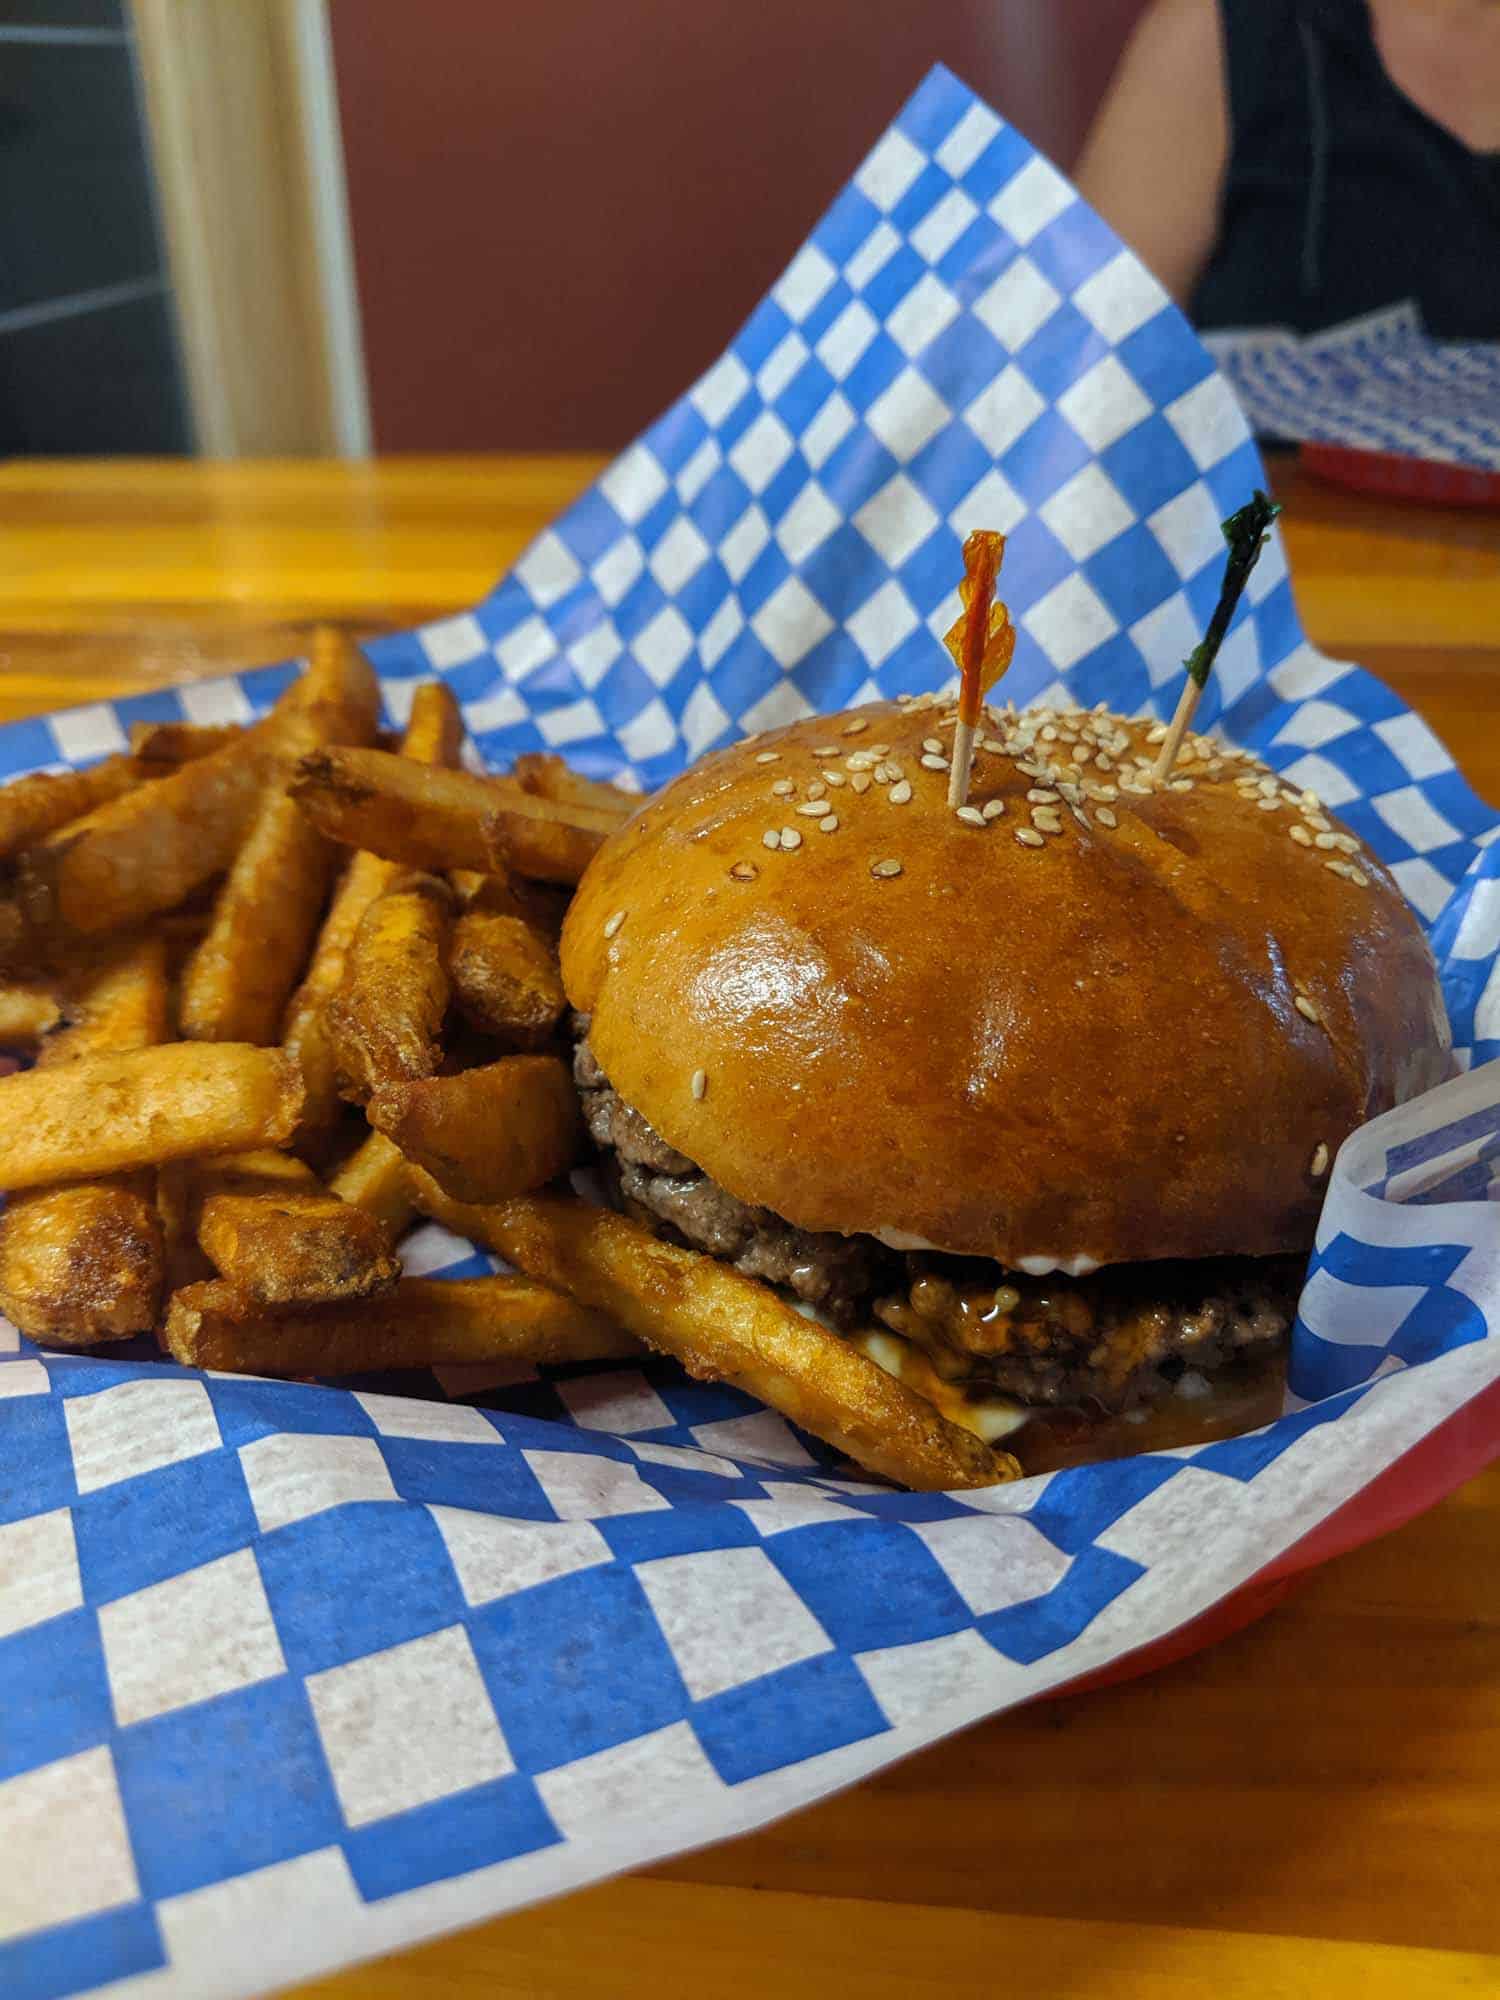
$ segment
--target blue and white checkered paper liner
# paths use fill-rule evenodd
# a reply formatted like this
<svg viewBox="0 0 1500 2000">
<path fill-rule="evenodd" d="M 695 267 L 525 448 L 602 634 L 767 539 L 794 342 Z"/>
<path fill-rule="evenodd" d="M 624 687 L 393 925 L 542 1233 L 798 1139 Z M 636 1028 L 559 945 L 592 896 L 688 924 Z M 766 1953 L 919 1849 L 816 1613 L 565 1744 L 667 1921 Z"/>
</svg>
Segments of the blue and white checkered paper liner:
<svg viewBox="0 0 1500 2000">
<path fill-rule="evenodd" d="M 1417 306 L 1410 301 L 1314 335 L 1300 336 L 1286 329 L 1214 332 L 1204 342 L 1230 380 L 1255 430 L 1264 437 L 1328 443 L 1489 471 L 1500 471 L 1500 343 L 1440 342 L 1425 332 Z"/>
<path fill-rule="evenodd" d="M 689 1381 L 667 1361 L 511 1380 L 448 1370 L 426 1398 L 207 1375 L 132 1353 L 46 1355 L 0 1326 L 0 1992 L 29 2000 L 102 1986 L 132 1999 L 253 1993 L 760 1823 L 964 1725 L 1113 1661 L 1215 1606 L 1500 1377 L 1499 1208 L 1486 1197 L 1500 1142 L 1500 1067 L 1490 1066 L 1356 1136 L 1338 1161 L 1296 1339 L 1289 1413 L 1258 1434 L 947 1498 L 873 1487 L 736 1391 Z M 978 522 L 1011 532 L 1005 587 L 1021 633 L 1009 690 L 1166 711 L 1218 587 L 1221 519 L 1263 475 L 1233 396 L 1162 291 L 1027 143 L 942 71 L 904 109 L 726 356 L 545 535 L 475 611 L 372 647 L 398 720 L 418 679 L 441 672 L 492 762 L 543 745 L 649 784 L 742 729 L 942 680 L 962 532 Z M 1478 1056 L 1500 1044 L 1497 827 L 1424 725 L 1368 674 L 1317 655 L 1301 637 L 1278 540 L 1268 549 L 1207 696 L 1225 731 L 1323 795 L 1389 859 L 1438 944 L 1459 1039 Z M 99 756 L 141 715 L 219 718 L 261 711 L 288 678 L 281 667 L 0 730 L 0 774 Z M 408 1269 L 460 1273 L 489 1268 L 468 1246 L 429 1226 L 407 1242 Z"/>
</svg>

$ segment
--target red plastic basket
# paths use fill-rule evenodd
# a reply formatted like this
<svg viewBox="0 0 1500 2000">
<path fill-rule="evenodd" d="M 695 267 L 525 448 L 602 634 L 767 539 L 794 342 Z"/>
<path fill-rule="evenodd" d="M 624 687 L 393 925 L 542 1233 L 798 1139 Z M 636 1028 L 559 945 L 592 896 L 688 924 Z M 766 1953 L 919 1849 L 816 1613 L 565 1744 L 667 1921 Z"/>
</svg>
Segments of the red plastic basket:
<svg viewBox="0 0 1500 2000">
<path fill-rule="evenodd" d="M 1436 505 L 1500 509 L 1500 472 L 1324 443 L 1307 442 L 1300 445 L 1299 458 L 1310 472 L 1333 483 L 1368 493 Z"/>
</svg>

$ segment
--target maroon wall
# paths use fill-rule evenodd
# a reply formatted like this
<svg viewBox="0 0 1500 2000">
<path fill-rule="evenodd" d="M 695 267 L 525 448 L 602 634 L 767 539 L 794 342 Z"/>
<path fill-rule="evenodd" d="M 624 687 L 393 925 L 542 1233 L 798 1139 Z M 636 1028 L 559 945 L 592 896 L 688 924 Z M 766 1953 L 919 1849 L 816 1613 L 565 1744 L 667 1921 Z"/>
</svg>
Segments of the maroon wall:
<svg viewBox="0 0 1500 2000">
<path fill-rule="evenodd" d="M 616 447 L 676 396 L 725 343 L 895 110 L 933 61 L 943 60 L 1064 165 L 1070 164 L 1140 0 L 658 0 L 332 0 L 331 15 L 376 441 L 381 450 Z"/>
</svg>

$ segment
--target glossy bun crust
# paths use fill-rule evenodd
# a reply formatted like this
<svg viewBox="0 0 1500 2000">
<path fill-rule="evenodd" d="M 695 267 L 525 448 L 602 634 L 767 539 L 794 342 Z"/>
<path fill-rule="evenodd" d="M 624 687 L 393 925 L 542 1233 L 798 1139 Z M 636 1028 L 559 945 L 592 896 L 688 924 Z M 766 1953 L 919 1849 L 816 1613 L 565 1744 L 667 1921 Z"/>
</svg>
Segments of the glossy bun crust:
<svg viewBox="0 0 1500 2000">
<path fill-rule="evenodd" d="M 881 705 L 798 723 L 713 754 L 656 795 L 595 857 L 571 906 L 562 947 L 569 999 L 592 1017 L 593 1052 L 624 1099 L 730 1192 L 810 1230 L 882 1233 L 1015 1264 L 1298 1252 L 1310 1246 L 1328 1161 L 1355 1126 L 1446 1076 L 1450 1040 L 1430 949 L 1391 876 L 1305 794 L 1261 810 L 1265 770 L 1193 737 L 1173 775 L 1191 786 L 1133 792 L 1154 749 L 1142 724 L 1068 713 L 988 721 L 969 800 L 1004 800 L 1003 814 L 978 827 L 945 805 L 947 774 L 920 761 L 953 744 L 950 707 Z M 816 783 L 837 827 L 798 811 Z M 1041 846 L 1017 839 L 1040 807 Z M 780 828 L 801 836 L 791 848 L 764 844 Z"/>
</svg>

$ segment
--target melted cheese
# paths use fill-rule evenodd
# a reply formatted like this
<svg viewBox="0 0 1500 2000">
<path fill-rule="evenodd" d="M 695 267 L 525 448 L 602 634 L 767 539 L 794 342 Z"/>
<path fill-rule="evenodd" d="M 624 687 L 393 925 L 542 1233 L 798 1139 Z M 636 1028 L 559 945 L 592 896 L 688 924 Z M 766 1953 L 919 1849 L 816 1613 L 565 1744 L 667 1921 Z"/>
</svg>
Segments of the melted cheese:
<svg viewBox="0 0 1500 2000">
<path fill-rule="evenodd" d="M 871 1330 L 849 1335 L 849 1342 L 884 1370 L 933 1404 L 945 1418 L 973 1432 L 987 1443 L 993 1443 L 1019 1429 L 1035 1414 L 1024 1406 L 1004 1397 L 969 1398 L 959 1386 L 945 1381 L 932 1367 L 924 1354 L 911 1343 L 890 1332 Z"/>
</svg>

